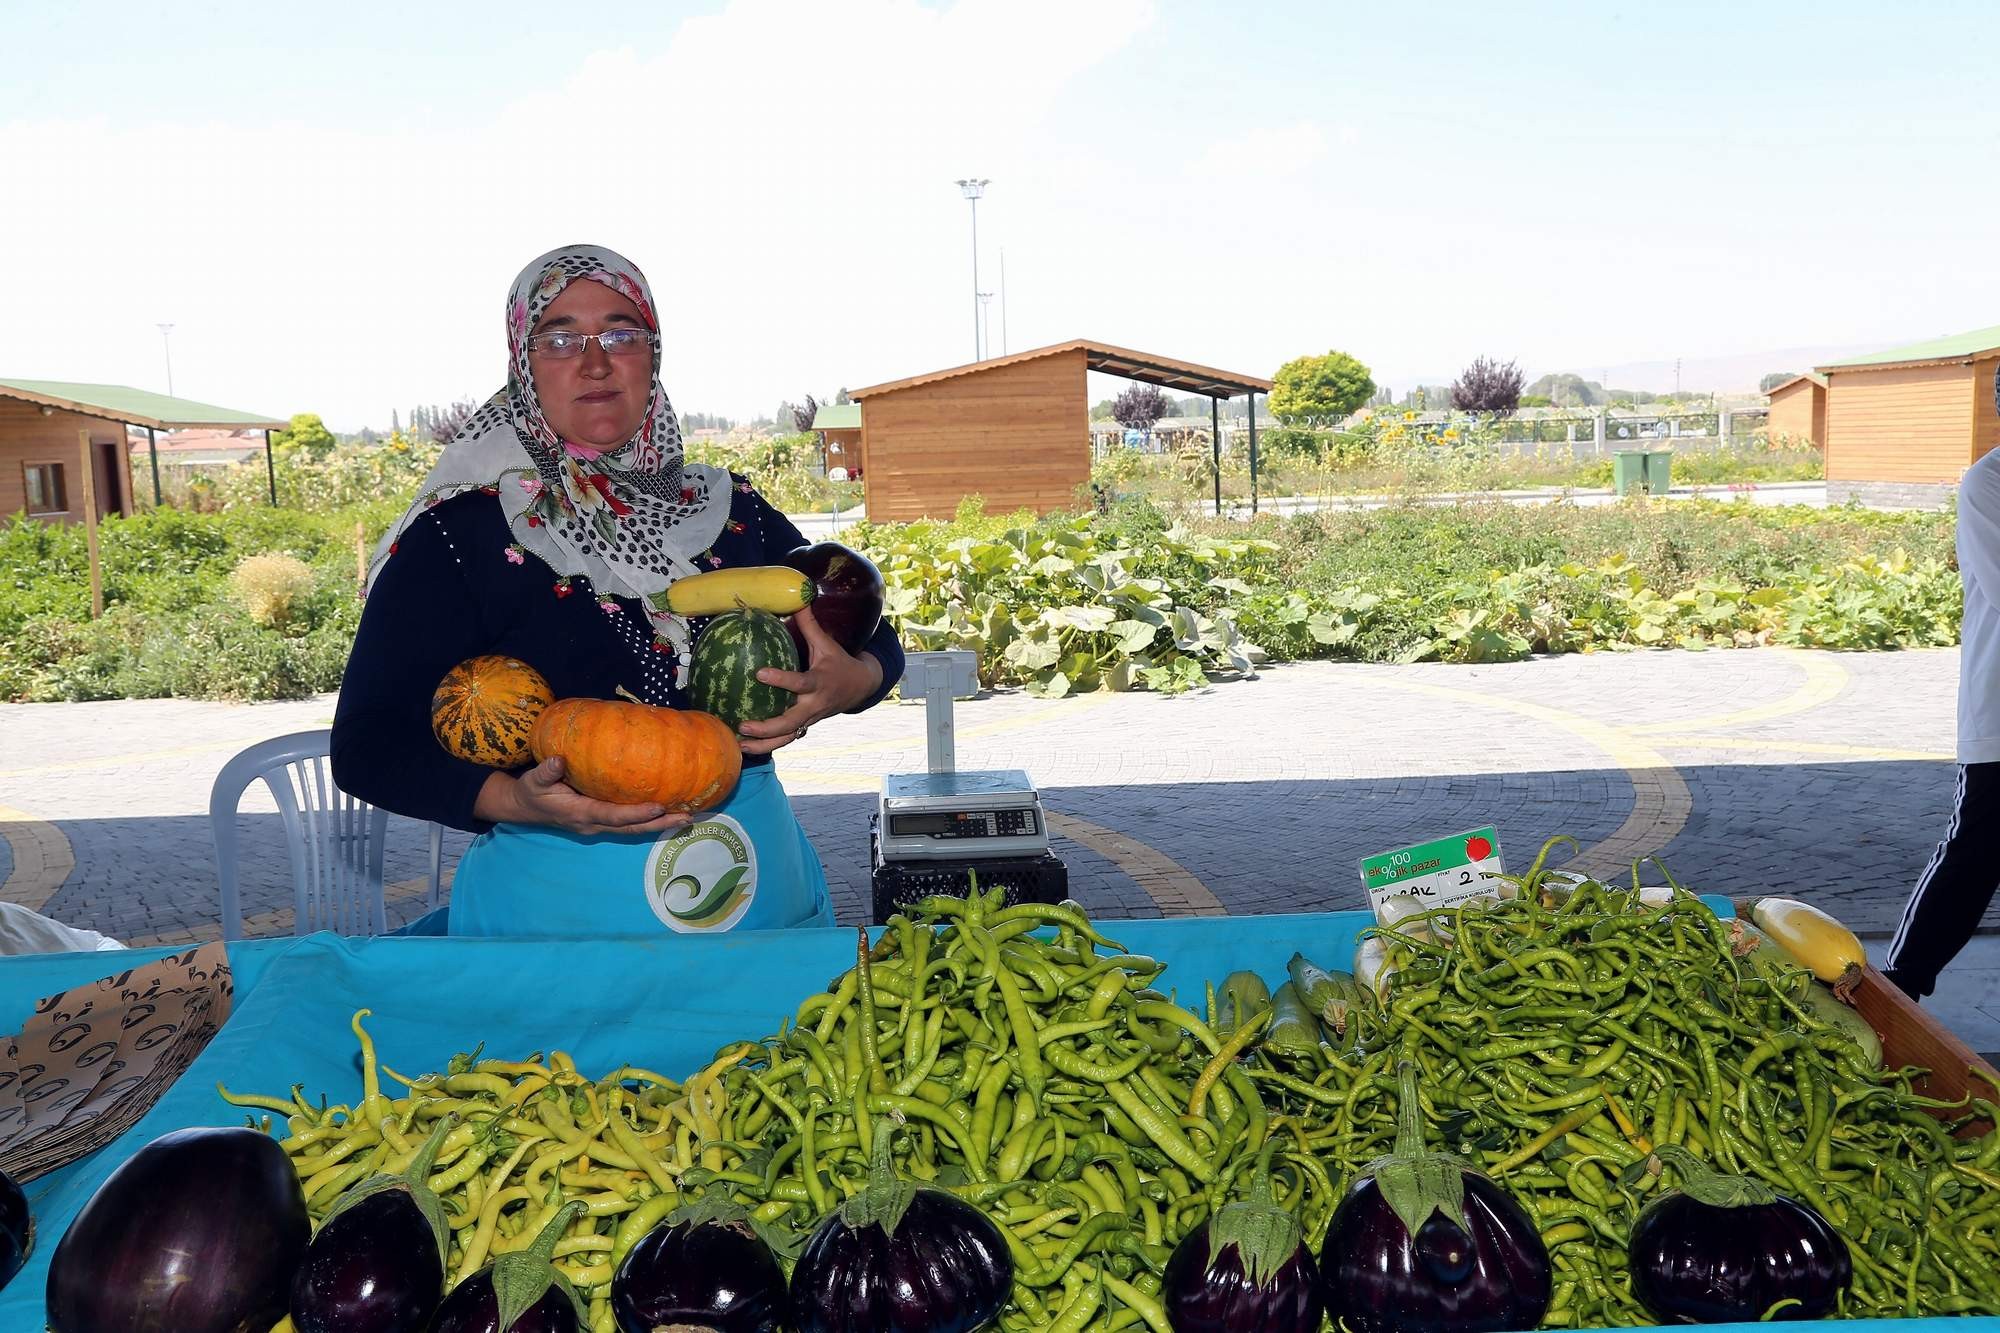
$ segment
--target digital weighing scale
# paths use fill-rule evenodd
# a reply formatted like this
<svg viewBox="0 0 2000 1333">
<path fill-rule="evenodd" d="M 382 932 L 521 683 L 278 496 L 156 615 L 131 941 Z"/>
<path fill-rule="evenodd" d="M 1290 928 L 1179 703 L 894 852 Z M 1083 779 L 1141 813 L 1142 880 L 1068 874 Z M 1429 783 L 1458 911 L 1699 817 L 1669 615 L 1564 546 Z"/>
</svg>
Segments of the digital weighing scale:
<svg viewBox="0 0 2000 1333">
<path fill-rule="evenodd" d="M 888 861 L 1034 856 L 1049 852 L 1049 839 L 1039 797 L 1023 770 L 897 774 L 884 777 L 879 810 L 878 848 L 880 859 Z"/>
<path fill-rule="evenodd" d="M 1022 770 L 956 771 L 952 699 L 976 692 L 976 655 L 963 651 L 909 653 L 903 685 L 906 696 L 922 690 L 926 702 L 929 772 L 886 775 L 872 826 L 874 919 L 879 923 L 905 905 L 934 894 L 965 894 L 976 876 L 981 889 L 1005 889 L 1007 902 L 1059 902 L 1068 894 L 1067 868 L 1051 852 L 1046 817 L 1028 775 Z"/>
</svg>

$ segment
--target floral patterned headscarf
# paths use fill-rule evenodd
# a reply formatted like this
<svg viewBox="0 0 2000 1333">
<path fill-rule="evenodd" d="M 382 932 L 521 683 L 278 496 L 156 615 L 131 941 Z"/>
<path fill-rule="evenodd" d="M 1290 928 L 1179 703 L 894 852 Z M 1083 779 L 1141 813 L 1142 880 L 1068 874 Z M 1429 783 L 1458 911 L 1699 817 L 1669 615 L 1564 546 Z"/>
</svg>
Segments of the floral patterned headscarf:
<svg viewBox="0 0 2000 1333">
<path fill-rule="evenodd" d="M 651 399 L 644 422 L 626 444 L 605 452 L 559 440 L 543 414 L 529 362 L 527 339 L 549 306 L 573 280 L 595 281 L 623 295 L 637 307 L 648 330 L 660 331 L 650 287 L 636 266 L 611 250 L 593 246 L 570 246 L 545 254 L 528 265 L 513 283 L 506 312 L 510 365 L 507 386 L 487 401 L 449 441 L 414 503 L 384 538 L 369 575 L 371 587 L 406 527 L 431 506 L 471 489 L 497 494 L 515 542 L 501 556 L 518 563 L 531 552 L 556 571 L 558 595 L 567 595 L 571 579 L 587 579 L 596 597 L 635 597 L 645 607 L 659 645 L 674 652 L 684 682 L 690 639 L 686 622 L 667 611 L 665 593 L 671 583 L 704 567 L 696 563 L 721 533 L 730 510 L 731 484 L 726 469 L 684 464 L 678 421 L 659 379 L 661 351 L 654 346 Z"/>
</svg>

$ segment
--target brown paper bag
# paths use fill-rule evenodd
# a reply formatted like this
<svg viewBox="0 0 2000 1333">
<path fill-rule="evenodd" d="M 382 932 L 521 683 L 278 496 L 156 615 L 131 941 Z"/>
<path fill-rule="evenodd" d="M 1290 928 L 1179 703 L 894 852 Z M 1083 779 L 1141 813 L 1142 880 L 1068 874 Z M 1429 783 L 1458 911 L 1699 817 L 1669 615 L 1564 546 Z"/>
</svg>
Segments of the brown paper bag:
<svg viewBox="0 0 2000 1333">
<path fill-rule="evenodd" d="M 228 1016 L 234 987 L 224 945 L 212 942 L 42 999 L 21 1031 L 0 1047 L 0 1166 L 18 1181 L 30 1180 L 98 1149 L 131 1127 L 197 1056 Z"/>
</svg>

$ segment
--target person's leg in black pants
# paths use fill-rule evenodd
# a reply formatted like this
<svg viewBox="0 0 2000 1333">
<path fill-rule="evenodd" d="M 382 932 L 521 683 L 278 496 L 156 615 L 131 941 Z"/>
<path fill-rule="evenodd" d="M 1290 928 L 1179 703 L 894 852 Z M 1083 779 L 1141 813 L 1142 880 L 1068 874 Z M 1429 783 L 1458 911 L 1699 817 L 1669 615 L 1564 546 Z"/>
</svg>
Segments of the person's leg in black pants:
<svg viewBox="0 0 2000 1333">
<path fill-rule="evenodd" d="M 1911 896 L 1888 952 L 1885 975 L 1913 999 L 1930 995 L 1940 972 L 1970 940 L 2000 884 L 2000 763 L 1979 763 L 1959 767 L 1953 812 L 1944 840 L 1938 846 Z"/>
</svg>

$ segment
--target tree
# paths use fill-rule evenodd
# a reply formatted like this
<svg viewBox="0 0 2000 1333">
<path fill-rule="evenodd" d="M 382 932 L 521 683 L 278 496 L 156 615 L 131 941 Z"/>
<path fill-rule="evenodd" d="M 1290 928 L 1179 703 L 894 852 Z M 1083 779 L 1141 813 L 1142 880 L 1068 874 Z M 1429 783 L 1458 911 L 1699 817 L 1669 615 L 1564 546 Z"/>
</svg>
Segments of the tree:
<svg viewBox="0 0 2000 1333">
<path fill-rule="evenodd" d="M 318 414 L 302 413 L 291 417 L 286 428 L 273 434 L 273 446 L 286 448 L 316 459 L 324 456 L 334 448 L 337 442 Z"/>
<path fill-rule="evenodd" d="M 1095 421 L 1115 420 L 1114 411 L 1115 399 L 1106 399 L 1095 403 L 1090 409 L 1090 420 Z"/>
<path fill-rule="evenodd" d="M 853 400 L 847 387 L 843 386 L 838 390 L 834 401 L 835 405 L 851 405 Z"/>
<path fill-rule="evenodd" d="M 1376 391 L 1369 369 L 1352 356 L 1334 349 L 1322 356 L 1303 356 L 1287 362 L 1277 371 L 1269 400 L 1270 412 L 1285 424 L 1318 427 L 1331 426 L 1368 402 Z"/>
<path fill-rule="evenodd" d="M 1769 373 L 1763 376 L 1759 383 L 1759 392 L 1768 394 L 1771 390 L 1781 384 L 1798 377 L 1798 372 L 1783 371 Z"/>
<path fill-rule="evenodd" d="M 1573 373 L 1555 373 L 1544 375 L 1526 387 L 1524 397 L 1531 395 L 1548 397 L 1553 405 L 1567 407 L 1589 407 L 1603 404 L 1606 399 L 1603 387 L 1595 381 L 1588 381 Z"/>
<path fill-rule="evenodd" d="M 1535 407 L 1551 407 L 1555 405 L 1549 396 L 1537 394 L 1522 394 L 1517 405 L 1522 408 Z"/>
<path fill-rule="evenodd" d="M 1133 384 L 1115 399 L 1112 410 L 1113 417 L 1127 428 L 1132 430 L 1149 431 L 1158 420 L 1170 412 L 1171 406 L 1165 394 L 1156 386 L 1148 384 Z"/>
<path fill-rule="evenodd" d="M 400 418 L 397 410 L 392 408 L 392 433 L 398 433 L 401 429 Z"/>
<path fill-rule="evenodd" d="M 809 393 L 805 398 L 803 405 L 794 408 L 791 418 L 792 423 L 795 429 L 802 432 L 811 430 L 819 409 L 819 404 L 813 395 Z"/>
<path fill-rule="evenodd" d="M 441 445 L 449 443 L 471 418 L 477 409 L 477 405 L 469 400 L 458 400 L 436 418 L 430 429 L 430 436 L 433 441 Z"/>
<path fill-rule="evenodd" d="M 1510 414 L 1519 406 L 1525 376 L 1515 361 L 1500 363 L 1483 356 L 1474 360 L 1451 386 L 1450 395 L 1451 406 L 1456 410 Z"/>
</svg>

